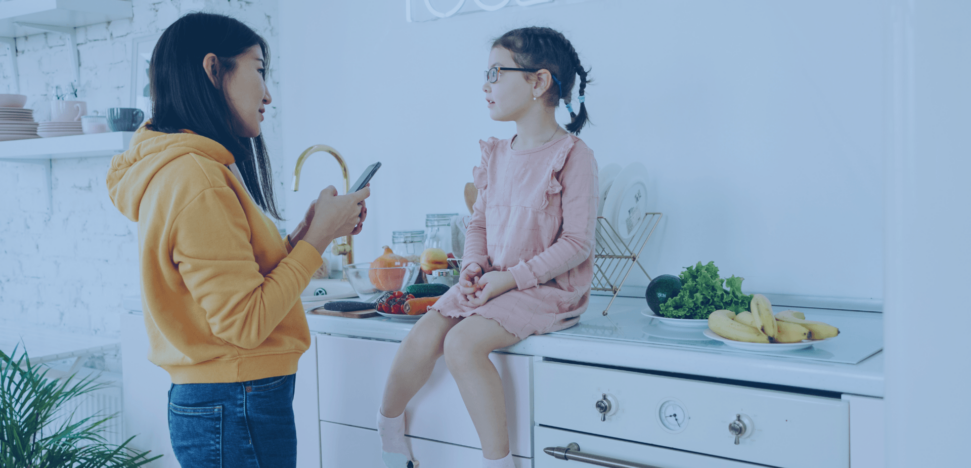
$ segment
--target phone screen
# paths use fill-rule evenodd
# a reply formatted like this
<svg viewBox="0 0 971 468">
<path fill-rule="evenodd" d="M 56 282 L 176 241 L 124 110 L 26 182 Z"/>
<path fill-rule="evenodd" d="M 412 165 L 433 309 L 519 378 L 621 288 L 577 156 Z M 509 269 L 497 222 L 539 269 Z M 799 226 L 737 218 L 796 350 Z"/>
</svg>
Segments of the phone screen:
<svg viewBox="0 0 971 468">
<path fill-rule="evenodd" d="M 351 186 L 350 191 L 352 193 L 360 190 L 365 187 L 381 165 L 380 161 L 367 167 L 364 172 L 356 182 Z"/>
</svg>

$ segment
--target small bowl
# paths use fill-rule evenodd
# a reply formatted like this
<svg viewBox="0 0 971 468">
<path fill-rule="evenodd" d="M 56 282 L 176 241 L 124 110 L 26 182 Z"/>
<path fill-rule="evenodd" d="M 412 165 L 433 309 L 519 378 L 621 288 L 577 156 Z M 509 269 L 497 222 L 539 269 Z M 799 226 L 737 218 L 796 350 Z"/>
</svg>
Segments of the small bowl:
<svg viewBox="0 0 971 468">
<path fill-rule="evenodd" d="M 442 269 L 433 271 L 431 275 L 426 275 L 426 282 L 433 284 L 442 284 L 450 287 L 453 286 L 459 282 L 459 271 L 452 269 Z"/>
<path fill-rule="evenodd" d="M 0 107 L 9 108 L 23 108 L 27 101 L 27 96 L 19 94 L 0 94 Z"/>
<path fill-rule="evenodd" d="M 378 297 L 386 291 L 394 291 L 401 290 L 413 284 L 417 278 L 420 267 L 412 262 L 400 267 L 380 268 L 370 268 L 370 263 L 358 263 L 345 266 L 344 270 L 352 287 L 362 300 L 369 302 Z M 372 271 L 382 276 L 385 282 L 390 281 L 394 284 L 383 284 L 384 287 L 393 289 L 379 289 L 370 279 Z"/>
<path fill-rule="evenodd" d="M 82 127 L 83 134 L 109 133 L 110 131 L 108 124 L 107 117 L 95 114 L 95 115 L 83 116 L 81 117 Z"/>
</svg>

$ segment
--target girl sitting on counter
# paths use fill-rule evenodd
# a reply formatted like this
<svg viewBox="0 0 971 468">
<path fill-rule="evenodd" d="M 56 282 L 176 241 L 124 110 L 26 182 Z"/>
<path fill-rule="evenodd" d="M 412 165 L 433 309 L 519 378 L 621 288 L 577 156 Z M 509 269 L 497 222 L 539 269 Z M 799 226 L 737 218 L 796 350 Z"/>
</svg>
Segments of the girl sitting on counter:
<svg viewBox="0 0 971 468">
<path fill-rule="evenodd" d="M 473 169 L 474 183 L 479 192 L 467 233 L 460 280 L 419 320 L 402 343 L 394 359 L 382 401 L 377 424 L 387 468 L 417 468 L 405 435 L 404 409 L 429 378 L 438 357 L 444 355 L 478 433 L 483 451 L 482 467 L 514 467 L 509 441 L 503 389 L 499 374 L 488 357 L 492 351 L 517 344 L 530 335 L 547 333 L 574 326 L 588 306 L 593 270 L 596 216 L 599 197 L 598 166 L 591 149 L 576 136 L 588 121 L 584 100 L 587 75 L 573 46 L 560 32 L 548 28 L 532 27 L 509 31 L 494 41 L 490 54 L 483 91 L 492 120 L 516 123 L 516 134 L 509 139 L 481 141 L 482 163 Z M 572 117 L 565 130 L 556 122 L 554 112 L 563 99 Z M 571 91 L 579 74 L 579 112 L 573 112 Z"/>
</svg>

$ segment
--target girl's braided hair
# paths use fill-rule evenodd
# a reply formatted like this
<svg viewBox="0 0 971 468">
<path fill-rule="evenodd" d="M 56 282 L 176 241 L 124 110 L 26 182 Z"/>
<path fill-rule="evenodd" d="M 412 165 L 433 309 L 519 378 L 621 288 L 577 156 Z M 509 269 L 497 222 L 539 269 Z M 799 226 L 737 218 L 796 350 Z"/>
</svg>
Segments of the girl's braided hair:
<svg viewBox="0 0 971 468">
<path fill-rule="evenodd" d="M 518 66 L 523 68 L 546 69 L 554 76 L 554 83 L 544 96 L 548 103 L 555 107 L 562 98 L 569 108 L 572 100 L 572 91 L 576 75 L 580 77 L 579 91 L 580 101 L 579 111 L 575 114 L 571 109 L 570 114 L 573 121 L 565 127 L 569 132 L 577 134 L 589 120 L 584 101 L 585 86 L 591 81 L 586 77 L 591 70 L 582 67 L 578 54 L 568 39 L 561 33 L 553 29 L 544 27 L 528 27 L 510 31 L 493 41 L 493 47 L 501 47 L 510 51 Z"/>
</svg>

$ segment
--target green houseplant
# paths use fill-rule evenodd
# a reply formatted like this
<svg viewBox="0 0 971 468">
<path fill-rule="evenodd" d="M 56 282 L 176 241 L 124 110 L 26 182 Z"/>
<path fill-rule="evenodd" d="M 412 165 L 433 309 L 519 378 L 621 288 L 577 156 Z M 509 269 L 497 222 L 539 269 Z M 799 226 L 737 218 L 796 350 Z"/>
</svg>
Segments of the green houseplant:
<svg viewBox="0 0 971 468">
<path fill-rule="evenodd" d="M 102 434 L 106 424 L 114 415 L 83 418 L 75 421 L 73 416 L 58 424 L 54 422 L 59 411 L 64 411 L 73 399 L 102 388 L 92 377 L 77 379 L 73 376 L 62 379 L 47 378 L 47 368 L 35 366 L 30 363 L 26 351 L 18 356 L 15 348 L 10 356 L 0 350 L 0 466 L 14 468 L 61 468 L 140 467 L 160 457 L 148 458 L 149 452 L 138 452 L 127 447 L 132 438 L 119 445 L 108 444 Z"/>
</svg>

